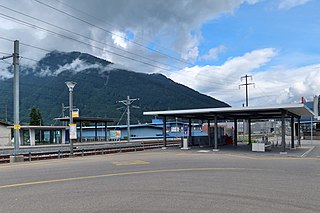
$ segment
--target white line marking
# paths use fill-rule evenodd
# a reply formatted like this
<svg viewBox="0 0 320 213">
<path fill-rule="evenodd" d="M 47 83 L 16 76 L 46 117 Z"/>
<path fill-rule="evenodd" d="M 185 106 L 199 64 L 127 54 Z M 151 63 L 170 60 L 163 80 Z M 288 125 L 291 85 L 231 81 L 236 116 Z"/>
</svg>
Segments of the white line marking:
<svg viewBox="0 0 320 213">
<path fill-rule="evenodd" d="M 315 147 L 314 145 L 313 147 L 308 150 L 299 157 L 304 157 L 308 155 Z"/>
</svg>

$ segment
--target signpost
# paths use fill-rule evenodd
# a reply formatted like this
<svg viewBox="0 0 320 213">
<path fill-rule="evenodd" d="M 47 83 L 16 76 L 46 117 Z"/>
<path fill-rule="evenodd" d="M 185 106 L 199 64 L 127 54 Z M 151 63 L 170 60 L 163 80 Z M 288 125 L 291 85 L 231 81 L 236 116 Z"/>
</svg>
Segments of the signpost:
<svg viewBox="0 0 320 213">
<path fill-rule="evenodd" d="M 111 130 L 110 133 L 110 139 L 113 140 L 120 140 L 121 138 L 121 131 L 119 130 Z"/>
</svg>

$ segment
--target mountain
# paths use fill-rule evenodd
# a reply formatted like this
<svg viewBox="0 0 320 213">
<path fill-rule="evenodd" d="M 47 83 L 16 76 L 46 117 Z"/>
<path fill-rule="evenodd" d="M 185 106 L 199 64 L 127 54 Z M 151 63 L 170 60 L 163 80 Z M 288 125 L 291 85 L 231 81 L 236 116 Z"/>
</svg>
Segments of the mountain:
<svg viewBox="0 0 320 213">
<path fill-rule="evenodd" d="M 80 111 L 80 116 L 95 116 L 113 118 L 118 121 L 125 109 L 116 109 L 123 106 L 116 101 L 124 100 L 127 96 L 140 99 L 133 104 L 141 107 L 131 109 L 131 118 L 133 123 L 150 121 L 150 117 L 142 116 L 143 111 L 201 108 L 212 107 L 225 107 L 230 105 L 223 102 L 202 94 L 181 84 L 176 83 L 163 75 L 159 74 L 149 74 L 139 73 L 121 69 L 115 69 L 112 63 L 85 53 L 75 52 L 68 53 L 55 51 L 48 54 L 43 58 L 33 67 L 20 67 L 20 119 L 21 123 L 28 123 L 30 110 L 34 106 L 39 109 L 46 124 L 54 124 L 53 118 L 62 116 L 62 103 L 68 106 L 68 91 L 65 81 L 72 81 L 77 82 L 73 92 L 74 104 Z M 0 80 L 0 94 L 2 94 L 0 101 L 0 118 L 4 120 L 4 106 L 8 107 L 8 114 L 9 120 L 13 120 L 12 109 L 12 78 Z M 121 123 L 125 123 L 125 115 Z M 64 114 L 68 115 L 67 109 Z"/>
</svg>

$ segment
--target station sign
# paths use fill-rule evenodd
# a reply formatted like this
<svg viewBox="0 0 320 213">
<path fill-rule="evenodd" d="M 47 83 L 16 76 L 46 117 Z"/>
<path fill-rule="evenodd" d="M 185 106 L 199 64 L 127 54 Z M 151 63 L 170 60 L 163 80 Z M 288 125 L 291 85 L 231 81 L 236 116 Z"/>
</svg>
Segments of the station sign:
<svg viewBox="0 0 320 213">
<path fill-rule="evenodd" d="M 72 117 L 74 118 L 78 118 L 79 116 L 79 109 L 73 109 L 72 112 Z"/>
<path fill-rule="evenodd" d="M 69 128 L 70 126 L 69 131 L 69 135 L 70 139 L 77 139 L 77 129 L 76 124 L 69 124 Z"/>
</svg>

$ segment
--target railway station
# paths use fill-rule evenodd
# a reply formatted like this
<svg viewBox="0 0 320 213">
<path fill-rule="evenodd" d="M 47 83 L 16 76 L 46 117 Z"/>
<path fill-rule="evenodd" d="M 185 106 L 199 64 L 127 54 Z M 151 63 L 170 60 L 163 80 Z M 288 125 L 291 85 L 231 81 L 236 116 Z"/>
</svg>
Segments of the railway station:
<svg viewBox="0 0 320 213">
<path fill-rule="evenodd" d="M 200 120 L 208 122 L 208 145 L 214 149 L 212 150 L 218 150 L 219 140 L 220 140 L 218 132 L 218 121 L 220 122 L 233 121 L 233 138 L 232 142 L 233 146 L 238 146 L 238 120 L 246 120 L 248 123 L 248 141 L 250 145 L 252 141 L 251 122 L 255 120 L 270 119 L 277 119 L 281 120 L 281 142 L 282 152 L 286 152 L 286 121 L 289 120 L 290 122 L 291 137 L 290 142 L 290 148 L 295 148 L 295 135 L 297 139 L 297 146 L 299 146 L 301 137 L 300 134 L 300 119 L 304 116 L 314 116 L 314 113 L 307 107 L 303 104 L 293 104 L 289 105 L 285 105 L 261 107 L 249 107 L 235 108 L 231 107 L 215 108 L 190 109 L 184 110 L 153 111 L 151 111 L 142 113 L 146 116 L 157 116 L 163 118 L 163 146 L 167 147 L 166 122 L 168 118 L 176 118 L 187 119 L 189 122 L 189 127 L 187 145 L 192 143 L 193 140 L 192 135 L 192 130 L 191 126 L 192 120 Z M 214 128 L 211 128 L 211 123 Z"/>
</svg>

